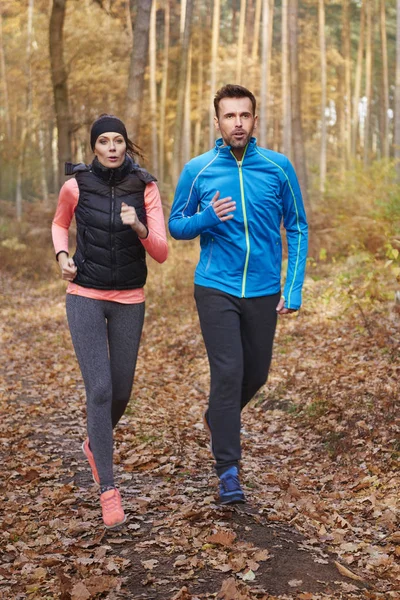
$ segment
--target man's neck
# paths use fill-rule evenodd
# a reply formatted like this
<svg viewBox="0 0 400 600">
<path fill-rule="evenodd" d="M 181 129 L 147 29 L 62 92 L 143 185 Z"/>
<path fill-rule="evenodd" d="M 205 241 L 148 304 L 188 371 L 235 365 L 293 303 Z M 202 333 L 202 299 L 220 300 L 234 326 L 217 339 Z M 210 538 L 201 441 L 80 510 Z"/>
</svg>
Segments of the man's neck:
<svg viewBox="0 0 400 600">
<path fill-rule="evenodd" d="M 242 159 L 246 148 L 231 148 L 231 151 L 234 155 L 237 161 L 241 161 Z"/>
</svg>

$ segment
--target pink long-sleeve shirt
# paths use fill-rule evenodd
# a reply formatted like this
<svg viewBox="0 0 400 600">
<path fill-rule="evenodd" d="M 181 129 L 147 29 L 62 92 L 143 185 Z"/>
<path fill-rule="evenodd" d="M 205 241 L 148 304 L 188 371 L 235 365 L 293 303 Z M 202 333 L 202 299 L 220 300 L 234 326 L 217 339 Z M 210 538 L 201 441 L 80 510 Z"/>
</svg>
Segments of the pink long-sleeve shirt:
<svg viewBox="0 0 400 600">
<path fill-rule="evenodd" d="M 148 233 L 147 238 L 140 240 L 146 250 L 152 258 L 161 263 L 167 259 L 168 250 L 165 224 L 160 195 L 157 185 L 153 182 L 146 185 L 144 196 Z M 71 178 L 63 186 L 60 191 L 57 208 L 52 225 L 52 235 L 53 243 L 56 254 L 63 251 L 69 254 L 68 234 L 70 225 L 74 216 L 79 197 L 79 188 L 75 178 Z M 88 288 L 69 282 L 67 289 L 67 293 L 95 299 L 113 301 L 126 304 L 142 303 L 145 299 L 144 288 L 126 290 L 100 290 L 92 288 Z"/>
</svg>

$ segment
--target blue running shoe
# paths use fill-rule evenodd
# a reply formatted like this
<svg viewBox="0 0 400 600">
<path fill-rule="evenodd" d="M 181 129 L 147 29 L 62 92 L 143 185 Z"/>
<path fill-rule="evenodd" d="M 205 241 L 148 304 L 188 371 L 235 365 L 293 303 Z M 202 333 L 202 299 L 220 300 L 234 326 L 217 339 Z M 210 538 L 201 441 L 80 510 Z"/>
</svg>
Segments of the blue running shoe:
<svg viewBox="0 0 400 600">
<path fill-rule="evenodd" d="M 240 485 L 238 474 L 238 470 L 236 466 L 232 466 L 220 476 L 220 485 L 219 489 L 220 495 L 220 504 L 225 504 L 245 503 L 245 497 L 242 489 Z"/>
</svg>

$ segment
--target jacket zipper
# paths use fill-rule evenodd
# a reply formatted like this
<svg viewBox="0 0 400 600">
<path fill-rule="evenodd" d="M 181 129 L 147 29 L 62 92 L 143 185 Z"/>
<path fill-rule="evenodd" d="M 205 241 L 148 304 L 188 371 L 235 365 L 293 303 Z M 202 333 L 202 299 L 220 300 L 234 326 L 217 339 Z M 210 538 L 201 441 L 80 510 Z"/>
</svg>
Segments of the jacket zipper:
<svg viewBox="0 0 400 600">
<path fill-rule="evenodd" d="M 111 224 L 110 231 L 111 253 L 111 259 L 112 281 L 112 285 L 114 289 L 116 285 L 115 268 L 115 244 L 114 233 L 115 211 L 115 189 L 112 185 L 111 190 Z"/>
<path fill-rule="evenodd" d="M 241 161 L 238 161 L 233 153 L 231 152 L 235 159 L 238 167 L 239 173 L 239 177 L 241 196 L 242 209 L 243 213 L 245 234 L 246 246 L 246 255 L 244 268 L 243 273 L 242 284 L 241 297 L 244 298 L 246 291 L 246 283 L 248 266 L 250 254 L 250 241 L 246 208 L 245 198 L 244 191 L 243 176 L 242 167 L 247 147 L 246 148 Z"/>
</svg>

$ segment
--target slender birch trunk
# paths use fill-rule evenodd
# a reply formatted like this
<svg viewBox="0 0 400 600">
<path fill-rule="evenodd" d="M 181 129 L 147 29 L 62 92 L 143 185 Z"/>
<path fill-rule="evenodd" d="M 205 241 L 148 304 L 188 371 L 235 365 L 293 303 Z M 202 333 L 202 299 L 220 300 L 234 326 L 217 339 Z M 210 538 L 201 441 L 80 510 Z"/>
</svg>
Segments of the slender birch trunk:
<svg viewBox="0 0 400 600">
<path fill-rule="evenodd" d="M 187 72 L 184 105 L 183 134 L 182 139 L 182 163 L 184 164 L 189 161 L 191 148 L 191 85 L 192 63 L 192 43 L 190 43 L 188 54 L 188 67 Z"/>
<path fill-rule="evenodd" d="M 394 120 L 394 155 L 396 162 L 397 181 L 400 183 L 400 0 L 396 0 L 397 15 L 396 26 L 396 62 L 395 85 L 395 97 Z"/>
<path fill-rule="evenodd" d="M 170 9 L 169 0 L 165 0 L 164 5 L 164 51 L 162 69 L 162 77 L 160 95 L 160 116 L 159 139 L 159 169 L 161 186 L 164 186 L 165 176 L 165 156 L 166 152 L 165 135 L 166 111 L 166 104 L 168 84 L 169 47 L 170 31 Z"/>
<path fill-rule="evenodd" d="M 290 58 L 291 78 L 291 111 L 292 121 L 293 153 L 294 164 L 297 172 L 305 206 L 308 211 L 310 211 L 308 191 L 308 180 L 302 121 L 302 114 L 301 95 L 299 71 L 298 44 L 298 0 L 289 0 L 289 44 Z"/>
<path fill-rule="evenodd" d="M 220 18 L 220 0 L 214 0 L 213 14 L 212 33 L 211 55 L 210 76 L 210 94 L 209 117 L 209 147 L 213 147 L 215 138 L 214 119 L 215 113 L 213 101 L 216 91 L 216 83 L 218 67 L 218 48 L 219 40 Z"/>
<path fill-rule="evenodd" d="M 352 121 L 352 133 L 351 137 L 352 141 L 352 154 L 354 158 L 357 153 L 357 146 L 359 123 L 359 108 L 361 88 L 362 70 L 364 47 L 365 16 L 365 4 L 366 0 L 362 0 L 360 16 L 360 24 L 359 43 L 358 47 L 356 69 L 354 87 L 353 98 Z"/>
<path fill-rule="evenodd" d="M 158 142 L 157 138 L 158 134 L 157 127 L 157 95 L 156 72 L 156 0 L 153 0 L 151 10 L 149 36 L 149 81 L 151 125 L 151 141 L 152 169 L 155 175 L 158 176 Z"/>
<path fill-rule="evenodd" d="M 261 49 L 261 79 L 260 102 L 260 117 L 259 130 L 260 144 L 263 148 L 267 146 L 268 117 L 269 119 L 268 110 L 269 75 L 270 55 L 270 29 L 269 25 L 270 19 L 270 9 L 269 0 L 262 0 L 262 31 L 261 38 L 262 42 Z"/>
<path fill-rule="evenodd" d="M 254 13 L 254 18 L 253 37 L 251 51 L 251 84 L 253 93 L 258 94 L 260 90 L 259 89 L 259 62 L 258 58 L 259 54 L 260 36 L 261 22 L 262 0 L 256 0 L 256 3 Z"/>
<path fill-rule="evenodd" d="M 245 24 L 246 8 L 246 0 L 241 0 L 240 9 L 239 25 L 238 38 L 237 52 L 236 73 L 236 83 L 241 84 L 242 82 L 243 59 L 244 37 Z"/>
<path fill-rule="evenodd" d="M 385 0 L 380 0 L 380 29 L 381 43 L 382 65 L 382 95 L 383 99 L 382 106 L 383 115 L 382 124 L 381 145 L 382 155 L 385 159 L 389 157 L 389 86 L 388 63 L 387 43 L 386 22 Z"/>
<path fill-rule="evenodd" d="M 325 9 L 324 0 L 319 0 L 319 8 L 318 12 L 319 20 L 319 38 L 320 50 L 321 72 L 321 139 L 320 162 L 320 191 L 323 195 L 325 191 L 326 169 L 327 139 L 326 107 L 327 103 L 327 78 L 326 55 L 325 19 Z"/>
<path fill-rule="evenodd" d="M 370 164 L 371 140 L 371 115 L 372 93 L 372 14 L 372 0 L 366 0 L 366 63 L 365 86 L 366 108 L 366 113 L 364 123 L 364 137 L 363 160 L 364 167 L 366 167 Z"/>
<path fill-rule="evenodd" d="M 291 154 L 291 110 L 290 87 L 289 57 L 288 34 L 288 0 L 282 0 L 282 101 L 283 117 L 282 122 L 282 152 L 290 158 Z"/>
<path fill-rule="evenodd" d="M 22 126 L 19 153 L 17 168 L 16 185 L 16 216 L 18 221 L 20 221 L 22 217 L 22 185 L 24 164 L 25 148 L 28 135 L 28 123 L 29 125 L 32 109 L 32 70 L 31 66 L 32 46 L 33 19 L 34 5 L 34 0 L 28 0 L 28 7 L 27 30 L 26 59 L 26 65 L 27 85 L 25 109 L 25 112 L 22 118 Z"/>
<path fill-rule="evenodd" d="M 9 99 L 8 89 L 7 74 L 3 39 L 2 22 L 2 9 L 0 5 L 0 69 L 2 85 L 2 89 L 3 95 L 2 104 L 4 112 L 5 130 L 8 139 L 10 140 L 12 135 L 10 112 Z"/>
</svg>

